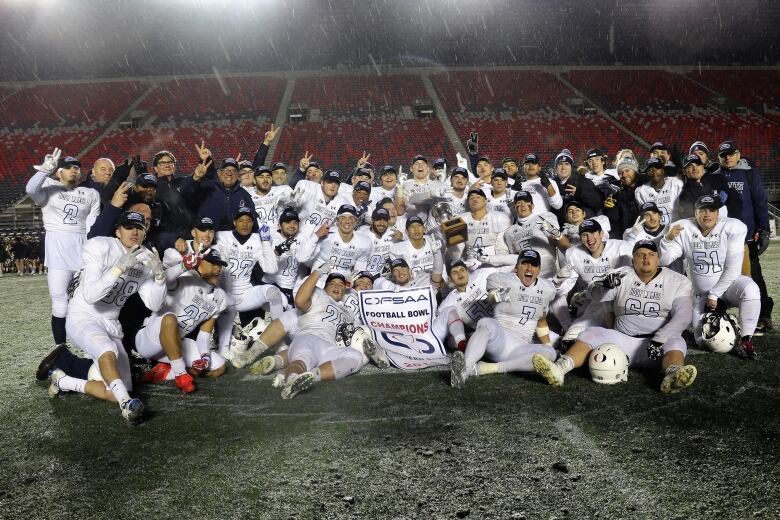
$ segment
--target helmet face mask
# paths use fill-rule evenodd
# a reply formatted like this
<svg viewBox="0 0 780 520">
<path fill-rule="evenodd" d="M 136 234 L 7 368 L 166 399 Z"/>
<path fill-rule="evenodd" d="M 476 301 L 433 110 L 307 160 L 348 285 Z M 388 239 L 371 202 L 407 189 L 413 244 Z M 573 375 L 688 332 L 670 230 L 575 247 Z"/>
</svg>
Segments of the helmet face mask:
<svg viewBox="0 0 780 520">
<path fill-rule="evenodd" d="M 602 384 L 616 384 L 622 382 L 627 381 L 629 362 L 629 358 L 625 353 L 618 345 L 610 343 L 605 343 L 592 350 L 588 357 L 588 364 L 592 380 L 597 383 Z"/>
<path fill-rule="evenodd" d="M 740 328 L 733 316 L 727 313 L 709 311 L 702 316 L 701 329 L 701 341 L 704 346 L 713 352 L 720 353 L 726 353 L 731 351 L 740 337 Z"/>
</svg>

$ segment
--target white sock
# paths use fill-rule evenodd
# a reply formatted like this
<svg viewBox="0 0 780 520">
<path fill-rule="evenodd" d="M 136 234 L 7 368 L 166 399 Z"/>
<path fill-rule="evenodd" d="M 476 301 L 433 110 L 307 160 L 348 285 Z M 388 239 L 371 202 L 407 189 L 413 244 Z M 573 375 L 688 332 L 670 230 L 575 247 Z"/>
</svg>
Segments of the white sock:
<svg viewBox="0 0 780 520">
<path fill-rule="evenodd" d="M 117 400 L 120 405 L 131 399 L 125 385 L 121 379 L 116 379 L 107 385 L 109 389 Z"/>
<path fill-rule="evenodd" d="M 500 370 L 499 363 L 492 363 L 480 361 L 476 365 L 476 371 L 479 376 L 501 373 Z"/>
<path fill-rule="evenodd" d="M 274 369 L 278 370 L 284 368 L 284 361 L 283 359 L 280 355 L 276 354 L 273 356 L 274 362 Z"/>
<path fill-rule="evenodd" d="M 560 359 L 554 363 L 559 366 L 564 374 L 568 373 L 569 371 L 573 370 L 574 366 L 574 360 L 570 357 L 565 355 L 561 355 Z"/>
<path fill-rule="evenodd" d="M 175 377 L 186 373 L 186 367 L 183 358 L 180 358 L 175 360 L 170 360 L 171 371 Z"/>
<path fill-rule="evenodd" d="M 58 388 L 63 391 L 71 391 L 81 393 L 85 393 L 85 387 L 87 380 L 80 379 L 69 376 L 64 376 L 59 379 L 57 383 Z"/>
</svg>

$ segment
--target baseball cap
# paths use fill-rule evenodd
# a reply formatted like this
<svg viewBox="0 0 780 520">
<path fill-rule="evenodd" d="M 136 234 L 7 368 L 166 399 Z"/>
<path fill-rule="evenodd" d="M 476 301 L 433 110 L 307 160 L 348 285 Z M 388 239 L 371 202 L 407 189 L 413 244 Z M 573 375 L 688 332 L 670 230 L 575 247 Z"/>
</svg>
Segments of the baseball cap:
<svg viewBox="0 0 780 520">
<path fill-rule="evenodd" d="M 663 160 L 657 157 L 651 157 L 645 161 L 645 170 L 652 168 L 656 168 L 663 169 L 665 165 Z"/>
<path fill-rule="evenodd" d="M 249 207 L 245 206 L 239 206 L 233 215 L 233 220 L 235 220 L 245 215 L 253 218 L 252 211 Z"/>
<path fill-rule="evenodd" d="M 353 189 L 355 191 L 363 191 L 367 193 L 371 193 L 371 185 L 366 181 L 358 181 L 355 185 Z"/>
<path fill-rule="evenodd" d="M 586 159 L 589 159 L 597 157 L 602 157 L 605 155 L 603 151 L 599 148 L 591 148 L 593 149 L 589 149 L 586 153 Z"/>
<path fill-rule="evenodd" d="M 502 166 L 509 162 L 515 163 L 516 165 L 518 164 L 517 160 L 513 157 L 507 156 L 508 157 L 504 157 L 501 162 Z"/>
<path fill-rule="evenodd" d="M 522 263 L 530 263 L 534 266 L 540 266 L 541 262 L 541 258 L 539 253 L 532 249 L 523 249 L 518 256 L 517 262 L 516 264 L 518 265 Z"/>
<path fill-rule="evenodd" d="M 504 168 L 495 168 L 492 173 L 491 178 L 501 178 L 505 180 L 509 179 L 508 178 L 508 174 Z"/>
<path fill-rule="evenodd" d="M 351 177 L 350 175 L 350 179 L 355 176 L 363 176 L 368 177 L 370 178 L 372 174 L 372 170 L 368 168 L 364 167 L 360 167 L 362 168 L 357 168 L 353 171 Z"/>
<path fill-rule="evenodd" d="M 471 196 L 472 195 L 477 195 L 481 196 L 486 199 L 487 199 L 487 197 L 485 193 L 482 189 L 472 189 L 468 191 L 467 198 Z"/>
<path fill-rule="evenodd" d="M 643 213 L 647 211 L 652 211 L 656 213 L 661 214 L 661 212 L 655 202 L 650 201 L 643 203 L 640 207 L 640 213 Z"/>
<path fill-rule="evenodd" d="M 244 161 L 239 162 L 239 169 L 245 169 L 245 168 L 254 170 L 253 166 L 251 161 L 247 160 L 242 160 Z"/>
<path fill-rule="evenodd" d="M 322 177 L 321 182 L 332 182 L 341 183 L 341 176 L 339 172 L 335 170 L 327 170 Z"/>
<path fill-rule="evenodd" d="M 343 274 L 336 272 L 332 272 L 327 276 L 326 280 L 325 285 L 327 285 L 332 281 L 337 279 L 340 280 L 346 285 L 347 281 L 345 276 Z"/>
<path fill-rule="evenodd" d="M 409 266 L 405 259 L 399 257 L 392 260 L 390 264 L 391 270 L 397 267 L 406 267 L 408 268 Z"/>
<path fill-rule="evenodd" d="M 663 150 L 668 151 L 668 147 L 662 142 L 658 141 L 653 143 L 650 149 L 651 152 L 657 150 Z"/>
<path fill-rule="evenodd" d="M 345 214 L 349 214 L 357 218 L 358 212 L 354 205 L 348 204 L 342 204 L 337 211 L 337 217 Z"/>
<path fill-rule="evenodd" d="M 271 169 L 265 165 L 261 165 L 256 168 L 254 174 L 256 177 L 264 174 L 271 175 Z"/>
<path fill-rule="evenodd" d="M 197 219 L 193 227 L 197 229 L 202 231 L 209 230 L 215 230 L 215 225 L 213 219 L 206 216 L 204 216 Z"/>
<path fill-rule="evenodd" d="M 397 169 L 394 167 L 390 165 L 384 165 L 383 167 L 382 165 L 380 176 L 383 175 L 390 173 L 398 175 L 397 174 Z"/>
<path fill-rule="evenodd" d="M 695 164 L 702 165 L 703 163 L 701 159 L 698 155 L 692 153 L 686 157 L 684 161 L 684 166 L 688 166 L 690 164 Z"/>
<path fill-rule="evenodd" d="M 411 161 L 411 164 L 413 164 L 418 161 L 421 160 L 427 163 L 428 163 L 428 161 L 426 157 L 422 155 L 418 154 L 413 157 Z"/>
<path fill-rule="evenodd" d="M 407 229 L 413 224 L 419 224 L 423 226 L 424 226 L 424 222 L 421 217 L 415 216 L 413 216 L 409 218 L 408 219 L 405 226 L 406 230 Z"/>
<path fill-rule="evenodd" d="M 230 167 L 236 168 L 237 170 L 239 169 L 239 165 L 237 161 L 235 159 L 231 158 L 226 158 L 222 161 L 220 169 L 224 169 Z"/>
<path fill-rule="evenodd" d="M 458 267 L 462 267 L 468 269 L 467 265 L 461 260 L 457 260 L 453 262 L 447 267 L 447 272 L 450 273 L 454 268 Z"/>
<path fill-rule="evenodd" d="M 722 205 L 719 198 L 708 195 L 705 195 L 698 198 L 695 203 L 695 209 L 709 208 L 712 209 L 719 209 Z"/>
<path fill-rule="evenodd" d="M 524 164 L 526 163 L 539 164 L 540 161 L 538 155 L 534 153 L 529 153 L 525 155 L 525 157 L 523 163 Z"/>
<path fill-rule="evenodd" d="M 585 220 L 580 224 L 578 232 L 580 235 L 586 232 L 595 232 L 602 231 L 602 227 L 598 221 L 590 218 Z"/>
<path fill-rule="evenodd" d="M 518 190 L 515 194 L 513 201 L 515 203 L 519 202 L 520 201 L 530 202 L 532 203 L 533 201 L 531 193 L 525 190 Z"/>
<path fill-rule="evenodd" d="M 76 158 L 72 156 L 67 156 L 58 160 L 57 169 L 64 169 L 69 168 L 74 166 L 81 167 L 80 161 Z"/>
<path fill-rule="evenodd" d="M 738 151 L 738 148 L 734 142 L 729 140 L 730 141 L 725 141 L 719 145 L 718 150 L 718 155 L 721 157 L 732 154 Z"/>
<path fill-rule="evenodd" d="M 469 178 L 469 176 L 468 172 L 465 168 L 457 166 L 457 167 L 452 168 L 450 175 L 450 177 L 452 177 L 456 175 L 461 176 L 467 179 Z"/>
<path fill-rule="evenodd" d="M 649 240 L 640 240 L 635 243 L 633 247 L 632 252 L 636 252 L 638 249 L 643 248 L 648 249 L 652 251 L 658 252 L 658 247 L 655 241 Z"/>
<path fill-rule="evenodd" d="M 355 281 L 361 278 L 368 278 L 372 280 L 372 282 L 376 280 L 377 276 L 376 274 L 364 270 L 357 273 L 357 274 L 354 278 Z"/>
<path fill-rule="evenodd" d="M 690 146 L 689 150 L 689 154 L 693 154 L 696 151 L 701 151 L 710 156 L 710 152 L 708 148 L 704 142 L 700 141 L 696 141 Z"/>
<path fill-rule="evenodd" d="M 320 169 L 320 165 L 319 162 L 315 161 L 309 161 L 306 171 L 308 171 L 309 168 L 315 168 Z"/>
<path fill-rule="evenodd" d="M 477 161 L 477 163 L 482 162 L 487 162 L 487 163 L 492 165 L 492 163 L 488 156 L 480 156 Z"/>
<path fill-rule="evenodd" d="M 271 171 L 282 169 L 286 171 L 287 170 L 287 166 L 282 162 L 274 162 L 271 167 Z"/>
<path fill-rule="evenodd" d="M 583 201 L 580 200 L 575 198 L 568 201 L 567 202 L 564 207 L 564 210 L 568 210 L 569 207 L 574 206 L 584 211 L 587 209 L 587 208 Z"/>
<path fill-rule="evenodd" d="M 215 265 L 219 265 L 225 267 L 229 264 L 222 258 L 221 254 L 218 249 L 214 248 L 210 248 L 207 254 L 203 256 L 202 260 L 210 263 Z"/>
<path fill-rule="evenodd" d="M 117 222 L 117 226 L 127 228 L 133 228 L 133 227 L 146 230 L 146 225 L 144 216 L 137 212 L 130 211 L 126 211 L 121 214 Z"/>
<path fill-rule="evenodd" d="M 390 220 L 390 215 L 387 209 L 381 207 L 377 207 L 372 213 L 371 220 Z"/>
<path fill-rule="evenodd" d="M 156 176 L 152 174 L 148 174 L 139 175 L 136 179 L 136 184 L 145 187 L 158 187 L 158 182 Z"/>
<path fill-rule="evenodd" d="M 438 158 L 434 160 L 433 164 L 433 168 L 436 169 L 442 169 L 446 168 L 446 160 L 443 158 Z"/>
<path fill-rule="evenodd" d="M 284 223 L 294 221 L 300 222 L 299 215 L 297 211 L 291 208 L 286 208 L 279 217 L 279 222 Z"/>
</svg>

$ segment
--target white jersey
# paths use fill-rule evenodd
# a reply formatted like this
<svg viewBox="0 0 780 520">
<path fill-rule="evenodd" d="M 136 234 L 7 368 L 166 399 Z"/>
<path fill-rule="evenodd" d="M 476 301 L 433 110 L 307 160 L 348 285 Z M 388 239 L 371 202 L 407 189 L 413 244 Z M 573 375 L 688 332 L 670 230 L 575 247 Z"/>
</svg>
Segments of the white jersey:
<svg viewBox="0 0 780 520">
<path fill-rule="evenodd" d="M 425 236 L 424 243 L 420 249 L 414 247 L 410 240 L 405 240 L 391 246 L 389 255 L 391 260 L 398 258 L 403 258 L 407 263 L 411 271 L 412 278 L 412 282 L 408 287 L 421 287 L 431 285 L 431 275 L 433 271 L 434 264 L 433 255 L 431 247 L 432 238 Z"/>
<path fill-rule="evenodd" d="M 264 223 L 268 223 L 270 227 L 274 227 L 278 223 L 278 219 L 280 212 L 277 203 L 280 197 L 289 196 L 292 192 L 292 187 L 285 185 L 281 186 L 272 186 L 267 194 L 263 195 L 255 189 L 250 191 L 245 187 L 250 194 L 258 217 L 258 225 L 260 226 Z"/>
<path fill-rule="evenodd" d="M 649 184 L 645 184 L 637 187 L 635 191 L 635 198 L 640 206 L 644 203 L 649 202 L 654 202 L 661 212 L 661 224 L 665 225 L 669 224 L 676 213 L 676 207 L 678 203 L 679 196 L 683 187 L 683 182 L 679 179 L 675 177 L 666 177 L 663 185 L 661 189 L 657 190 Z"/>
<path fill-rule="evenodd" d="M 146 306 L 154 312 L 160 308 L 166 296 L 166 285 L 154 281 L 149 269 L 140 262 L 135 266 L 127 269 L 124 273 L 118 276 L 113 272 L 113 268 L 127 251 L 117 238 L 109 237 L 96 237 L 87 241 L 82 252 L 83 269 L 80 275 L 79 284 L 68 304 L 68 320 L 89 319 L 103 321 L 108 332 L 116 336 L 122 336 L 121 327 L 118 320 L 120 311 L 129 297 L 137 292 Z"/>
<path fill-rule="evenodd" d="M 481 189 L 486 193 L 487 199 L 487 207 L 489 211 L 502 213 L 507 215 L 511 221 L 512 215 L 512 206 L 514 194 L 508 187 L 502 195 L 497 197 L 493 195 L 493 191 L 491 185 L 486 185 Z"/>
<path fill-rule="evenodd" d="M 497 255 L 518 255 L 523 249 L 532 249 L 538 252 L 541 258 L 541 268 L 540 277 L 547 278 L 553 276 L 556 271 L 557 248 L 554 242 L 549 241 L 548 234 L 541 229 L 541 222 L 546 222 L 558 229 L 557 217 L 552 213 L 546 212 L 541 214 L 520 218 L 499 236 L 497 244 Z M 514 265 L 516 258 L 512 262 L 504 261 L 499 263 L 507 265 Z"/>
<path fill-rule="evenodd" d="M 271 244 L 273 248 L 285 243 L 289 244 L 289 250 L 284 252 L 281 256 L 277 256 L 278 271 L 271 273 L 263 273 L 262 281 L 286 289 L 292 289 L 297 281 L 302 278 L 302 265 L 311 261 L 316 250 L 317 238 L 313 233 L 303 237 L 300 232 L 291 238 L 284 237 L 278 230 L 271 230 L 272 237 Z"/>
<path fill-rule="evenodd" d="M 600 256 L 594 258 L 583 244 L 565 250 L 566 266 L 571 270 L 571 274 L 561 285 L 559 291 L 563 294 L 568 293 L 579 281 L 581 286 L 585 286 L 591 283 L 595 278 L 603 278 L 610 270 L 631 265 L 633 244 L 621 240 L 611 239 L 604 241 L 604 246 Z"/>
<path fill-rule="evenodd" d="M 673 222 L 672 227 L 679 224 L 683 226 L 681 233 L 671 242 L 663 238 L 658 245 L 662 265 L 667 265 L 680 256 L 686 258 L 695 295 L 706 293 L 720 298 L 741 273 L 745 239 L 747 231 L 746 225 L 739 220 L 731 218 L 720 219 L 707 236 L 703 236 L 694 218 Z"/>
<path fill-rule="evenodd" d="M 46 232 L 61 232 L 76 233 L 86 235 L 100 212 L 100 195 L 96 190 L 86 187 L 77 187 L 69 190 L 62 182 L 48 177 L 45 172 L 37 172 L 26 185 L 26 191 L 35 204 L 42 207 L 42 220 Z"/>
<path fill-rule="evenodd" d="M 315 336 L 331 344 L 335 344 L 335 335 L 340 324 L 353 322 L 353 316 L 351 312 L 345 308 L 343 302 L 337 302 L 330 297 L 325 291 L 319 288 L 315 288 L 311 300 L 310 310 L 305 313 L 299 313 L 299 317 L 298 322 L 299 328 L 296 334 L 306 334 Z"/>
<path fill-rule="evenodd" d="M 366 234 L 359 232 L 353 232 L 352 237 L 346 242 L 339 231 L 334 231 L 318 243 L 315 255 L 315 264 L 331 260 L 333 264 L 333 272 L 342 273 L 349 281 L 354 273 L 366 270 L 372 250 L 372 241 Z M 323 276 L 318 282 L 318 286 L 324 286 L 325 281 Z"/>
<path fill-rule="evenodd" d="M 541 179 L 536 179 L 523 181 L 521 184 L 521 189 L 530 192 L 534 206 L 532 213 L 539 214 L 545 212 L 550 212 L 554 209 L 561 209 L 563 202 L 557 183 L 551 180 L 550 184 L 553 188 L 555 193 L 553 196 L 549 196 L 547 189 L 541 185 Z"/>
<path fill-rule="evenodd" d="M 692 305 L 691 283 L 686 277 L 667 268 L 660 268 L 658 274 L 646 284 L 641 281 L 632 267 L 622 267 L 615 271 L 625 274 L 620 285 L 612 289 L 597 287 L 591 289 L 594 300 L 611 303 L 611 310 L 615 317 L 613 329 L 633 337 L 650 337 L 668 323 L 675 311 L 674 304 L 683 305 L 690 309 Z M 677 330 L 672 335 L 677 337 L 690 323 L 690 317 L 686 314 L 687 318 L 677 325 Z"/>
<path fill-rule="evenodd" d="M 414 179 L 409 179 L 403 183 L 404 196 L 407 202 L 407 215 L 415 215 L 419 216 L 425 220 L 427 217 L 427 210 L 430 205 L 440 200 L 432 198 L 431 191 L 435 188 L 443 192 L 445 185 L 439 181 L 435 180 L 429 180 L 425 183 L 421 183 Z"/>
<path fill-rule="evenodd" d="M 377 237 L 373 230 L 368 229 L 360 231 L 372 241 L 372 247 L 366 270 L 374 274 L 378 274 L 382 272 L 383 268 L 389 257 L 391 247 L 395 242 L 390 231 L 388 229 L 381 237 Z"/>
<path fill-rule="evenodd" d="M 451 207 L 453 216 L 458 216 L 464 213 L 468 212 L 468 207 L 467 202 L 468 198 L 467 194 L 467 190 L 465 190 L 461 196 L 457 196 L 454 192 L 450 192 L 443 197 L 444 202 L 446 202 Z"/>
<path fill-rule="evenodd" d="M 339 193 L 331 200 L 327 201 L 323 192 L 320 184 L 305 180 L 300 180 L 296 186 L 296 190 L 302 191 L 301 205 L 298 211 L 302 228 L 305 226 L 309 229 L 316 228 L 324 224 L 331 225 L 335 219 L 339 207 L 345 204 L 352 204 L 351 197 L 345 197 Z"/>
<path fill-rule="evenodd" d="M 504 329 L 515 337 L 521 338 L 528 343 L 532 342 L 538 320 L 546 315 L 550 304 L 556 295 L 556 289 L 552 283 L 539 277 L 535 284 L 529 287 L 525 286 L 515 273 L 499 273 L 492 273 L 487 280 L 487 291 L 502 288 L 510 288 L 509 295 L 510 301 L 496 304 L 494 310 L 495 318 Z"/>
<path fill-rule="evenodd" d="M 251 288 L 251 277 L 254 266 L 259 263 L 264 273 L 275 273 L 278 269 L 278 263 L 270 241 L 261 241 L 258 233 L 252 233 L 243 244 L 236 237 L 233 231 L 219 231 L 216 236 L 216 247 L 228 265 L 223 271 L 221 285 L 230 296 L 240 295 Z"/>
<path fill-rule="evenodd" d="M 176 316 L 181 336 L 183 337 L 189 334 L 201 324 L 218 315 L 227 308 L 227 296 L 224 290 L 218 287 L 214 287 L 205 282 L 198 274 L 190 272 L 185 274 L 178 278 L 176 288 L 168 291 L 163 306 L 152 316 L 161 316 L 170 313 Z"/>
<path fill-rule="evenodd" d="M 606 169 L 600 174 L 596 174 L 591 171 L 585 172 L 585 177 L 593 182 L 595 186 L 601 190 L 608 189 L 606 185 L 610 184 L 614 180 L 619 180 L 619 175 L 616 169 Z"/>
<path fill-rule="evenodd" d="M 375 209 L 378 202 L 384 198 L 389 198 L 395 201 L 395 189 L 386 189 L 380 186 L 373 186 L 369 195 L 369 212 L 371 212 Z"/>
<path fill-rule="evenodd" d="M 493 316 L 493 307 L 487 300 L 487 280 L 489 275 L 497 271 L 495 268 L 482 268 L 476 270 L 469 274 L 469 282 L 463 293 L 456 289 L 450 292 L 438 307 L 443 310 L 449 307 L 454 307 L 464 324 L 469 327 L 475 328 L 479 319 Z"/>
<path fill-rule="evenodd" d="M 468 236 L 465 247 L 464 258 L 475 258 L 479 251 L 488 256 L 496 254 L 496 246 L 499 234 L 509 228 L 511 224 L 510 217 L 506 214 L 498 212 L 488 211 L 482 219 L 477 220 L 471 213 L 467 213 L 460 216 L 466 224 Z"/>
<path fill-rule="evenodd" d="M 360 314 L 359 296 L 357 292 L 353 290 L 349 290 L 345 295 L 340 302 L 347 313 L 352 316 L 354 324 L 363 324 Z"/>
</svg>

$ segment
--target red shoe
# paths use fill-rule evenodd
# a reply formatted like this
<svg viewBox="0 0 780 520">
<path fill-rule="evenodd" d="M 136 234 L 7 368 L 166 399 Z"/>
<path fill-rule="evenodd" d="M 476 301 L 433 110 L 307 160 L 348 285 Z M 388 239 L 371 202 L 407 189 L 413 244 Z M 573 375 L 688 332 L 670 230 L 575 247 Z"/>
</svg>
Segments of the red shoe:
<svg viewBox="0 0 780 520">
<path fill-rule="evenodd" d="M 193 378 L 188 373 L 184 373 L 175 377 L 175 383 L 178 388 L 185 394 L 194 392 L 196 388 L 194 382 Z"/>
<path fill-rule="evenodd" d="M 162 383 L 166 382 L 171 369 L 171 364 L 160 362 L 144 373 L 141 378 L 141 383 Z"/>
</svg>

